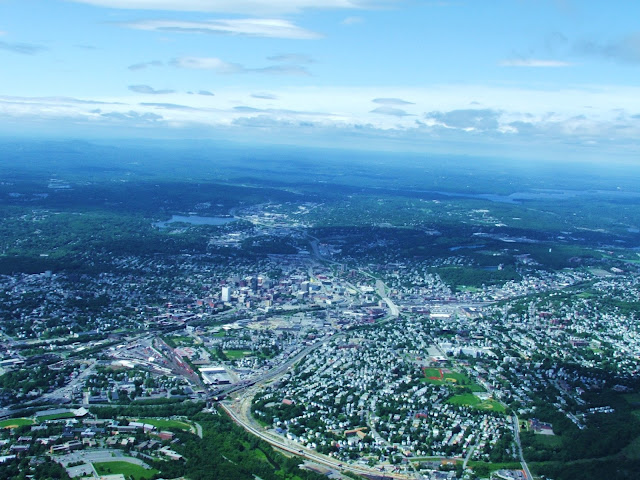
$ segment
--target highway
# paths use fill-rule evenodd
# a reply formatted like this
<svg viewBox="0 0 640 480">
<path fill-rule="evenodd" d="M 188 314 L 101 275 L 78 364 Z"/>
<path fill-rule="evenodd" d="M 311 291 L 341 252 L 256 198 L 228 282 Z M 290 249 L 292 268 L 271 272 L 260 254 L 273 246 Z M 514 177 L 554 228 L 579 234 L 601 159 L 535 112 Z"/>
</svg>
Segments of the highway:
<svg viewBox="0 0 640 480">
<path fill-rule="evenodd" d="M 392 472 L 382 472 L 379 470 L 356 465 L 344 464 L 339 461 L 317 453 L 313 451 L 298 445 L 293 446 L 287 443 L 285 439 L 269 435 L 255 427 L 245 420 L 225 403 L 221 402 L 220 405 L 231 418 L 236 423 L 252 434 L 267 442 L 277 448 L 339 471 L 350 471 L 359 474 L 364 474 L 380 476 L 384 476 L 391 479 L 408 480 L 415 480 L 416 476 Z"/>
<path fill-rule="evenodd" d="M 407 480 L 415 480 L 422 477 L 418 474 L 412 475 L 395 472 L 388 472 L 356 465 L 344 464 L 340 461 L 321 454 L 297 444 L 291 445 L 288 440 L 279 436 L 266 433 L 253 419 L 250 412 L 251 400 L 260 386 L 286 373 L 290 368 L 307 355 L 327 342 L 340 334 L 332 336 L 327 336 L 316 343 L 305 348 L 282 365 L 264 374 L 253 381 L 231 387 L 224 391 L 225 394 L 236 393 L 246 390 L 242 397 L 237 397 L 235 409 L 229 402 L 220 402 L 221 406 L 235 422 L 249 432 L 257 436 L 275 447 L 320 464 L 341 471 L 347 470 L 355 473 L 384 476 L 390 479 Z"/>
</svg>

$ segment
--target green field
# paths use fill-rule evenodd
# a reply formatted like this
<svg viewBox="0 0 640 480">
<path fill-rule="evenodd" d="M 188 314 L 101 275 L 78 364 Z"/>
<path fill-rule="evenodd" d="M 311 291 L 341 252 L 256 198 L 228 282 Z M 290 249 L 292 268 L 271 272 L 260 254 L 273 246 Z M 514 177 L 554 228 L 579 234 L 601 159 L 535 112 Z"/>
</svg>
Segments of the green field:
<svg viewBox="0 0 640 480">
<path fill-rule="evenodd" d="M 36 424 L 34 420 L 27 418 L 15 418 L 11 419 L 7 419 L 0 422 L 0 428 L 13 428 L 26 425 L 31 425 Z"/>
<path fill-rule="evenodd" d="M 149 424 L 155 426 L 158 430 L 173 429 L 177 429 L 185 431 L 191 431 L 191 425 L 183 421 L 170 419 L 146 418 L 140 418 L 135 420 L 142 423 Z"/>
<path fill-rule="evenodd" d="M 627 394 L 624 394 L 623 397 L 630 405 L 640 405 L 640 393 L 631 393 Z"/>
<path fill-rule="evenodd" d="M 253 352 L 246 350 L 225 350 L 224 353 L 230 360 L 234 360 L 243 358 L 246 356 L 250 356 Z"/>
<path fill-rule="evenodd" d="M 189 336 L 171 336 L 173 337 L 168 337 L 178 346 L 192 346 L 195 342 L 194 338 Z"/>
<path fill-rule="evenodd" d="M 636 459 L 640 459 L 640 437 L 638 437 L 623 449 L 622 453 L 629 458 Z"/>
<path fill-rule="evenodd" d="M 442 369 L 442 378 L 439 369 L 435 368 L 428 368 L 424 370 L 425 377 L 425 381 L 429 383 L 440 384 L 468 385 L 472 383 L 471 379 L 464 374 L 456 372 L 446 371 L 446 369 Z M 437 378 L 430 378 L 435 377 Z"/>
<path fill-rule="evenodd" d="M 70 412 L 65 412 L 67 413 L 63 413 L 54 415 L 48 415 L 40 417 L 37 417 L 37 420 L 40 421 L 54 420 L 61 419 L 74 418 L 75 416 L 74 414 Z"/>
<path fill-rule="evenodd" d="M 521 464 L 517 462 L 495 463 L 489 463 L 481 461 L 474 461 L 472 460 L 468 462 L 468 466 L 472 468 L 480 466 L 487 468 L 491 472 L 498 470 L 504 469 L 508 469 L 519 470 L 522 468 Z"/>
<path fill-rule="evenodd" d="M 150 479 L 155 475 L 159 473 L 159 471 L 155 469 L 147 469 L 139 465 L 123 461 L 115 461 L 113 462 L 104 462 L 94 463 L 93 465 L 99 475 L 121 474 L 128 478 L 132 477 L 136 480 Z"/>
<path fill-rule="evenodd" d="M 426 368 L 423 370 L 425 378 L 434 377 L 440 377 L 440 369 L 436 368 Z"/>
<path fill-rule="evenodd" d="M 447 369 L 429 368 L 424 368 L 424 375 L 423 382 L 439 385 L 449 385 L 469 388 L 473 392 L 485 392 L 484 388 L 471 380 L 468 376 L 462 373 L 447 371 Z"/>
<path fill-rule="evenodd" d="M 482 400 L 476 396 L 470 393 L 455 395 L 446 402 L 453 405 L 465 406 L 469 406 L 480 409 L 495 411 L 501 413 L 505 413 L 505 407 L 500 403 L 490 399 L 488 400 Z"/>
<path fill-rule="evenodd" d="M 556 435 L 548 435 L 536 434 L 534 438 L 536 443 L 543 448 L 562 448 L 562 438 Z"/>
</svg>

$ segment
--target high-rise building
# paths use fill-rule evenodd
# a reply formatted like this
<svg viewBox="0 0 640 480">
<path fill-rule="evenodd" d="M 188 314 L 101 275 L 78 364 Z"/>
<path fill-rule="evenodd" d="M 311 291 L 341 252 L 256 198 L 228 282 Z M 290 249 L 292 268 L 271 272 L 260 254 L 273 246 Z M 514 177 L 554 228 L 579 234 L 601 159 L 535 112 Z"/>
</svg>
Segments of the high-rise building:
<svg viewBox="0 0 640 480">
<path fill-rule="evenodd" d="M 221 292 L 221 300 L 224 302 L 229 302 L 231 298 L 231 296 L 230 287 L 226 286 L 223 286 Z"/>
</svg>

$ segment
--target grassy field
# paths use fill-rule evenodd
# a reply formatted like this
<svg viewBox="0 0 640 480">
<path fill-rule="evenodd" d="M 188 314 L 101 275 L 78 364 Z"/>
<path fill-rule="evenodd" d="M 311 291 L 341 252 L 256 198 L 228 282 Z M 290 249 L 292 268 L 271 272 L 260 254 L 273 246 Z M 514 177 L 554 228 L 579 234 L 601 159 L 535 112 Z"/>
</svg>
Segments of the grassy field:
<svg viewBox="0 0 640 480">
<path fill-rule="evenodd" d="M 149 424 L 155 426 L 158 430 L 173 429 L 177 429 L 185 431 L 190 431 L 191 427 L 188 423 L 178 420 L 169 419 L 147 418 L 140 418 L 135 420 L 142 423 Z"/>
<path fill-rule="evenodd" d="M 623 397 L 630 405 L 640 405 L 640 393 L 632 393 L 628 394 L 624 394 Z"/>
<path fill-rule="evenodd" d="M 449 371 L 449 370 L 445 368 L 441 369 L 437 368 L 425 368 L 423 371 L 424 375 L 423 382 L 440 385 L 463 386 L 470 389 L 473 392 L 483 392 L 486 390 L 481 386 L 474 382 L 466 375 L 462 373 Z"/>
<path fill-rule="evenodd" d="M 75 416 L 74 414 L 70 412 L 65 412 L 67 413 L 63 413 L 54 415 L 48 415 L 40 417 L 37 417 L 37 420 L 40 421 L 55 420 L 59 419 L 74 418 Z"/>
<path fill-rule="evenodd" d="M 446 402 L 453 405 L 466 406 L 470 406 L 478 409 L 495 411 L 501 413 L 505 413 L 505 407 L 500 403 L 490 399 L 488 400 L 482 400 L 476 396 L 470 393 L 455 395 Z"/>
<path fill-rule="evenodd" d="M 622 453 L 629 458 L 634 459 L 640 459 L 640 436 L 634 440 L 622 450 Z"/>
<path fill-rule="evenodd" d="M 519 470 L 522 468 L 521 464 L 517 462 L 495 463 L 490 463 L 479 461 L 469 461 L 468 466 L 472 467 L 480 465 L 487 466 L 491 472 L 498 470 L 504 469 L 508 469 Z"/>
<path fill-rule="evenodd" d="M 536 443 L 537 444 L 544 448 L 558 448 L 562 447 L 562 438 L 558 436 L 554 435 L 548 435 L 536 434 L 534 438 Z"/>
<path fill-rule="evenodd" d="M 441 369 L 435 368 L 425 368 L 423 371 L 425 377 L 428 378 L 433 377 L 440 378 L 441 376 L 441 372 L 440 374 Z"/>
<path fill-rule="evenodd" d="M 478 397 L 474 395 L 469 393 L 470 394 L 465 394 L 455 395 L 446 402 L 453 405 L 459 405 L 474 406 L 480 405 L 481 401 Z"/>
<path fill-rule="evenodd" d="M 252 354 L 252 352 L 247 350 L 225 350 L 224 353 L 230 360 L 233 360 L 243 358 Z"/>
<path fill-rule="evenodd" d="M 193 337 L 187 336 L 171 336 L 173 337 L 168 337 L 178 346 L 193 346 L 195 342 Z"/>
<path fill-rule="evenodd" d="M 437 384 L 446 384 L 448 383 L 456 385 L 462 385 L 471 384 L 472 382 L 469 377 L 461 373 L 449 371 L 447 369 L 427 368 L 424 371 L 424 375 L 427 382 Z"/>
<path fill-rule="evenodd" d="M 7 419 L 0 422 L 0 428 L 15 428 L 21 426 L 27 425 L 31 425 L 36 424 L 34 420 L 27 418 L 14 418 L 12 419 Z"/>
<path fill-rule="evenodd" d="M 132 477 L 136 480 L 150 479 L 160 471 L 154 469 L 146 469 L 143 467 L 136 464 L 130 463 L 123 461 L 115 461 L 113 462 L 104 462 L 94 463 L 93 465 L 99 475 L 121 474 L 128 478 Z"/>
</svg>

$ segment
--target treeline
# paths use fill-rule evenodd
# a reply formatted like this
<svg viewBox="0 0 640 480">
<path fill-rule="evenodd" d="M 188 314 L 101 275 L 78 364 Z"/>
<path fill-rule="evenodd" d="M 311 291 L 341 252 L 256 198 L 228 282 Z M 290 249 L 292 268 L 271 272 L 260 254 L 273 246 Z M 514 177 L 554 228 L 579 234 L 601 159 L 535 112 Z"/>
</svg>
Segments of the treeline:
<svg viewBox="0 0 640 480">
<path fill-rule="evenodd" d="M 573 480 L 577 479 L 586 480 L 632 480 L 637 479 L 640 471 L 640 460 L 622 456 L 620 457 L 597 460 L 590 460 L 575 462 L 549 462 L 541 464 L 532 464 L 536 472 L 554 480 Z"/>
<path fill-rule="evenodd" d="M 21 480 L 69 480 L 70 478 L 63 467 L 57 463 L 50 461 L 35 465 L 30 464 L 31 458 L 27 457 L 10 459 L 0 462 L 0 478 L 4 479 Z"/>
<path fill-rule="evenodd" d="M 215 478 L 230 480 L 254 480 L 258 478 L 265 480 L 318 480 L 327 479 L 323 475 L 300 468 L 301 460 L 295 457 L 287 457 L 275 451 L 269 444 L 238 427 L 224 414 L 214 415 L 202 413 L 191 418 L 203 427 L 203 439 L 190 435 L 180 434 L 182 444 L 174 446 L 177 451 L 186 457 L 186 462 L 169 465 L 165 462 L 159 465 L 164 470 L 156 478 L 184 476 L 192 480 L 207 480 Z"/>
<path fill-rule="evenodd" d="M 204 402 L 186 402 L 181 399 L 155 399 L 149 402 L 138 402 L 131 404 L 114 407 L 91 407 L 91 412 L 101 419 L 114 419 L 118 417 L 160 417 L 183 416 L 190 417 L 195 415 L 204 408 Z"/>
</svg>

